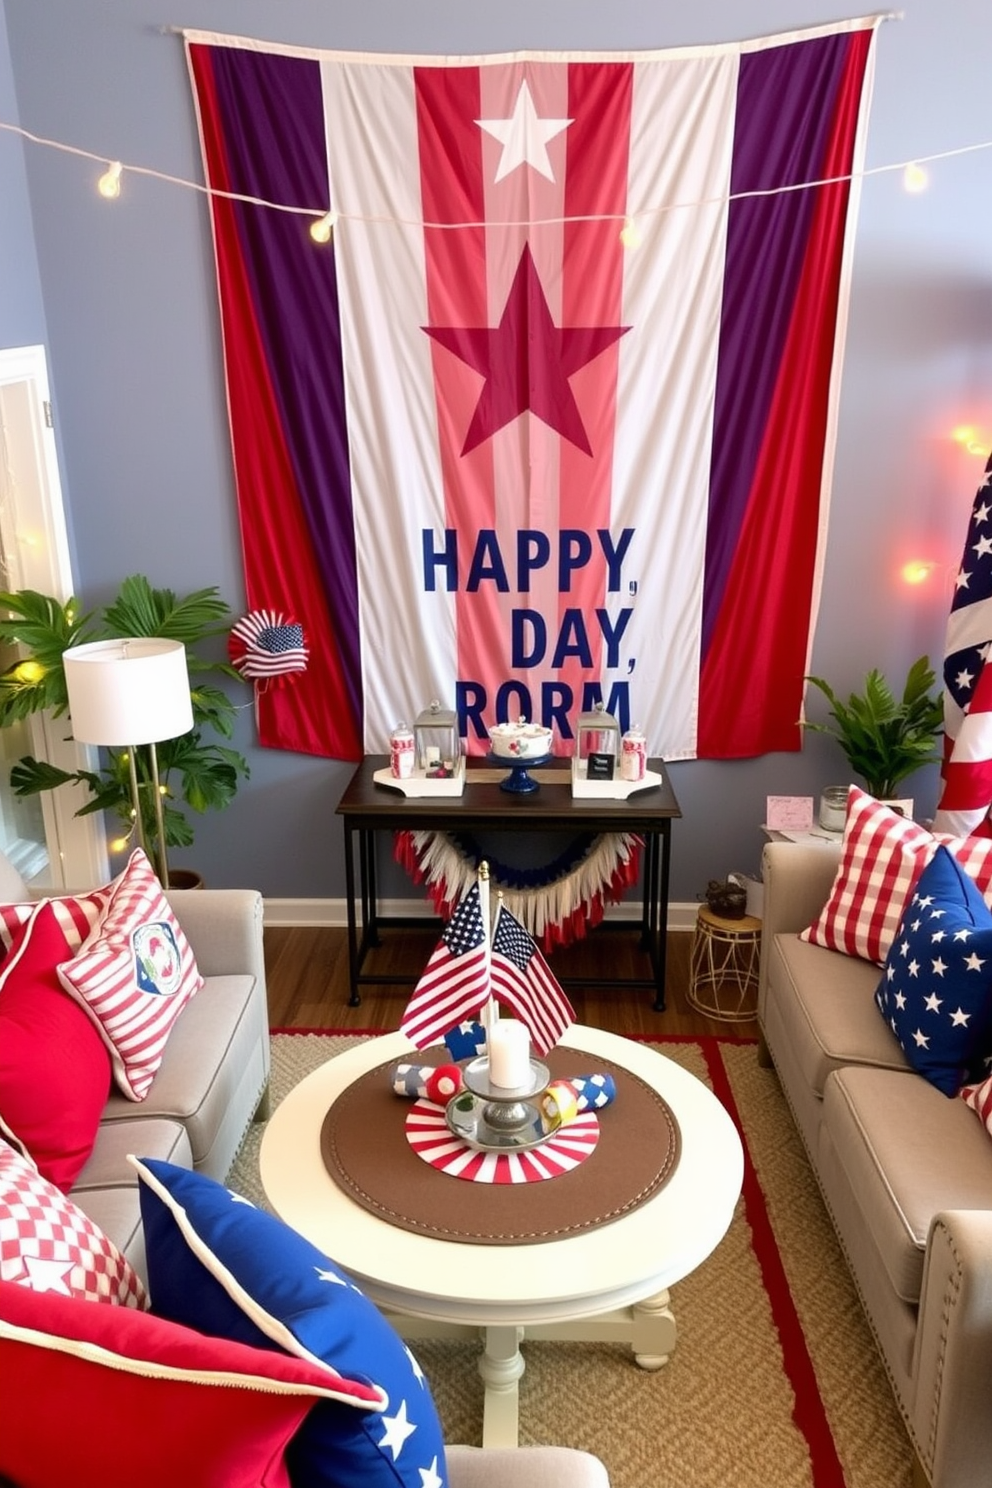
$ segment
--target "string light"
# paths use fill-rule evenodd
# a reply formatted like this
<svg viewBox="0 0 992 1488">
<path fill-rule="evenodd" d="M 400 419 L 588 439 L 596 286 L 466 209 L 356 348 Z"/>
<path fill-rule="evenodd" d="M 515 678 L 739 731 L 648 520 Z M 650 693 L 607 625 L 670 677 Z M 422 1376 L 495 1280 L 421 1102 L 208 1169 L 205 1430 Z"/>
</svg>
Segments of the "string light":
<svg viewBox="0 0 992 1488">
<path fill-rule="evenodd" d="M 337 213 L 333 210 L 327 212 L 311 224 L 309 234 L 313 241 L 319 244 L 326 244 L 332 237 L 337 220 Z"/>
<path fill-rule="evenodd" d="M 625 248 L 632 250 L 638 248 L 642 242 L 642 236 L 635 219 L 628 216 L 625 220 L 620 235 L 620 241 Z"/>
<path fill-rule="evenodd" d="M 902 569 L 902 576 L 905 582 L 912 585 L 923 583 L 938 566 L 936 562 L 923 560 L 912 560 L 904 565 Z"/>
<path fill-rule="evenodd" d="M 316 226 L 327 217 L 331 218 L 331 231 L 339 222 L 390 223 L 417 228 L 448 231 L 475 230 L 481 225 L 526 228 L 584 222 L 617 222 L 623 229 L 627 222 L 694 207 L 703 207 L 746 199 L 772 197 L 833 185 L 842 185 L 888 173 L 901 172 L 905 181 L 907 172 L 919 173 L 927 179 L 926 164 L 992 149 L 992 139 L 894 163 L 809 181 L 639 208 L 635 214 L 603 213 L 485 223 L 475 221 L 442 222 L 341 211 L 320 214 L 313 206 L 297 206 L 243 193 L 226 191 L 144 166 L 114 161 L 100 179 L 100 184 L 116 173 L 117 190 L 112 195 L 119 195 L 120 175 L 124 170 L 197 192 L 207 197 L 262 207 L 270 210 L 318 219 Z M 106 157 L 60 141 L 37 135 L 16 125 L 0 121 L 0 130 L 12 133 L 31 143 L 72 154 L 97 163 L 106 163 Z"/>
<path fill-rule="evenodd" d="M 905 191 L 910 194 L 919 194 L 926 190 L 929 184 L 929 173 L 918 162 L 914 161 L 906 165 L 903 172 L 903 183 Z"/>
<path fill-rule="evenodd" d="M 121 192 L 121 178 L 123 167 L 121 161 L 115 161 L 110 164 L 104 174 L 100 176 L 97 184 L 100 195 L 109 200 L 117 199 Z"/>
</svg>

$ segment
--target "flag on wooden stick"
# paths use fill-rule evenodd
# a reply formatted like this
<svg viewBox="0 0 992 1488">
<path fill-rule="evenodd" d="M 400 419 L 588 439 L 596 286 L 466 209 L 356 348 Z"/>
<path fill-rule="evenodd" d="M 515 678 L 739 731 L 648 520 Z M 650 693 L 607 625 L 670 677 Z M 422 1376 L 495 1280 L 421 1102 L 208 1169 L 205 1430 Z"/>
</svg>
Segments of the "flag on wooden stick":
<svg viewBox="0 0 992 1488">
<path fill-rule="evenodd" d="M 987 663 L 992 641 L 992 454 L 974 500 L 947 628 L 944 667 L 945 734 L 941 792 L 933 830 L 960 835 L 992 836 L 989 810 L 992 805 L 992 667 Z"/>
</svg>

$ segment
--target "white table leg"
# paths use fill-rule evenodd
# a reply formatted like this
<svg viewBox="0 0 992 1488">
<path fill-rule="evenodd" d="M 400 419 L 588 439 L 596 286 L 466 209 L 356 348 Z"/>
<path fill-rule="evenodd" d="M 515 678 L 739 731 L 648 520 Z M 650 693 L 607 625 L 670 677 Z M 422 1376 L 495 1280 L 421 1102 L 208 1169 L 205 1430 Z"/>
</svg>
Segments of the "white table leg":
<svg viewBox="0 0 992 1488">
<path fill-rule="evenodd" d="M 485 1348 L 477 1366 L 485 1384 L 483 1431 L 483 1447 L 517 1446 L 519 1420 L 518 1382 L 524 1372 L 525 1363 L 519 1347 L 525 1329 L 515 1326 L 489 1326 L 484 1329 Z"/>
<path fill-rule="evenodd" d="M 632 1306 L 633 1320 L 631 1343 L 636 1363 L 644 1370 L 656 1370 L 665 1365 L 674 1349 L 676 1340 L 676 1322 L 669 1305 L 671 1294 L 667 1290 Z"/>
</svg>

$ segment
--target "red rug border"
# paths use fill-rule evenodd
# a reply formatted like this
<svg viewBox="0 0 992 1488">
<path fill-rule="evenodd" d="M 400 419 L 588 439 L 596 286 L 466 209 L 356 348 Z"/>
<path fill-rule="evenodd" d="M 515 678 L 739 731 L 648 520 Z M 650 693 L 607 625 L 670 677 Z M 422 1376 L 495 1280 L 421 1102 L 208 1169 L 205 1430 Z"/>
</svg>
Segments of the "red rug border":
<svg viewBox="0 0 992 1488">
<path fill-rule="evenodd" d="M 793 1418 L 808 1447 L 814 1488 L 834 1488 L 846 1482 L 800 1319 L 794 1303 L 764 1195 L 748 1145 L 728 1073 L 721 1054 L 721 1045 L 757 1046 L 757 1037 L 716 1034 L 673 1033 L 663 1034 L 627 1035 L 635 1042 L 651 1044 L 696 1044 L 701 1048 L 716 1096 L 728 1111 L 741 1137 L 744 1155 L 743 1201 L 754 1250 L 782 1349 L 783 1365 L 794 1392 Z M 331 1037 L 376 1037 L 394 1030 L 383 1029 L 271 1028 L 270 1033 L 293 1036 L 312 1035 Z"/>
</svg>

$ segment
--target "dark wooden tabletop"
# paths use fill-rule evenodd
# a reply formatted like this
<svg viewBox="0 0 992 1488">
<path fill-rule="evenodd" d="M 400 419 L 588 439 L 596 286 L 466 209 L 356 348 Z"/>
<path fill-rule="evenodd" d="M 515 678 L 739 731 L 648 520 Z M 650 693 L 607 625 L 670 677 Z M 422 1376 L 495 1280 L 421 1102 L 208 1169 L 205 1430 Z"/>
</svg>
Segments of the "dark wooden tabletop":
<svg viewBox="0 0 992 1488">
<path fill-rule="evenodd" d="M 570 760 L 558 758 L 528 772 L 540 783 L 538 790 L 524 795 L 502 790 L 499 783 L 508 776 L 509 768 L 482 760 L 469 760 L 465 789 L 461 796 L 407 797 L 399 789 L 375 782 L 374 773 L 389 766 L 388 756 L 367 756 L 355 771 L 335 810 L 353 827 L 451 831 L 484 825 L 510 831 L 531 831 L 543 829 L 601 832 L 667 830 L 668 823 L 682 814 L 663 761 L 650 759 L 647 768 L 661 776 L 661 783 L 636 792 L 625 799 L 572 797 Z"/>
</svg>

